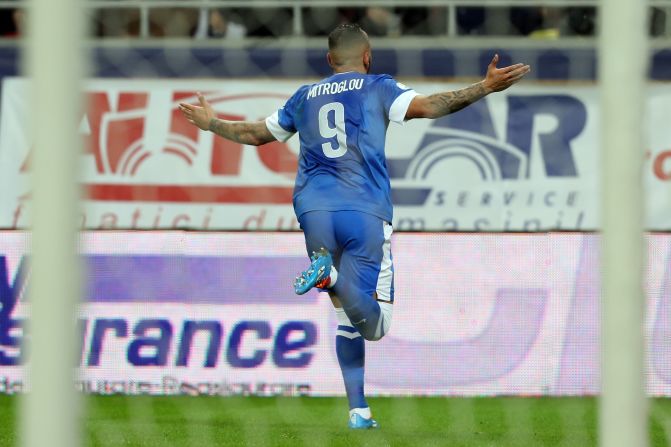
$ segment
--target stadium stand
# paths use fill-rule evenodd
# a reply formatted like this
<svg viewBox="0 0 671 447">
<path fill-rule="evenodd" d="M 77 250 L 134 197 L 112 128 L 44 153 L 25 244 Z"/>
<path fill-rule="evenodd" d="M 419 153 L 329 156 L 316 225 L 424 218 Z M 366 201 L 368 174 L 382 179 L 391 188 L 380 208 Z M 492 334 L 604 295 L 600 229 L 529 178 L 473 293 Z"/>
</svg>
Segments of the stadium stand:
<svg viewBox="0 0 671 447">
<path fill-rule="evenodd" d="M 223 77 L 231 76 L 262 77 L 281 75 L 299 77 L 323 76 L 330 70 L 323 59 L 322 38 L 337 23 L 358 22 L 376 38 L 376 70 L 396 76 L 411 76 L 431 78 L 474 78 L 482 75 L 483 61 L 495 51 L 502 53 L 502 60 L 525 60 L 537 67 L 530 77 L 543 80 L 594 80 L 596 75 L 595 35 L 599 12 L 595 1 L 580 2 L 579 6 L 572 0 L 545 1 L 546 6 L 521 6 L 513 1 L 504 3 L 455 0 L 443 2 L 381 2 L 350 1 L 341 7 L 316 0 L 182 2 L 179 7 L 170 7 L 170 2 L 131 0 L 121 2 L 96 0 L 89 3 L 90 33 L 93 40 L 93 74 L 98 77 L 185 77 L 190 76 Z M 671 20 L 667 20 L 669 9 L 662 0 L 650 2 L 649 27 L 653 52 L 650 77 L 655 80 L 671 79 L 671 55 L 665 42 L 671 35 Z M 0 77 L 18 75 L 19 62 L 15 39 L 20 33 L 23 14 L 17 1 L 0 1 L 0 49 Z M 184 41 L 179 45 L 164 45 L 164 39 Z M 167 62 L 178 53 L 181 63 Z M 280 45 L 273 37 L 285 37 Z M 308 63 L 291 63 L 295 60 L 306 60 Z M 401 61 L 417 61 L 410 65 Z"/>
</svg>

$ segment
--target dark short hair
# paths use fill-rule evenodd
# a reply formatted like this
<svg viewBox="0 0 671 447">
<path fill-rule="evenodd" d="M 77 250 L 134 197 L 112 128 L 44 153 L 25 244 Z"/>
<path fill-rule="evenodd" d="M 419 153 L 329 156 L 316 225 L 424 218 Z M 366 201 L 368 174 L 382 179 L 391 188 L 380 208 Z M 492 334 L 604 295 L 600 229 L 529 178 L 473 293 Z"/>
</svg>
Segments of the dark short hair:
<svg viewBox="0 0 671 447">
<path fill-rule="evenodd" d="M 337 26 L 328 36 L 328 44 L 330 52 L 337 49 L 350 47 L 357 44 L 368 44 L 368 37 L 358 24 L 346 23 Z"/>
</svg>

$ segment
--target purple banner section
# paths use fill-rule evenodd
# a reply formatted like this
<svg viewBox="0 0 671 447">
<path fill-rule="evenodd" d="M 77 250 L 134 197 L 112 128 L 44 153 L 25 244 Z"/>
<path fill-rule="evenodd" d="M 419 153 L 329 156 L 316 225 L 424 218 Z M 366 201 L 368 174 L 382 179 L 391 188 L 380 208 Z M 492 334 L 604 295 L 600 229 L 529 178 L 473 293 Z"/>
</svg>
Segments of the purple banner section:
<svg viewBox="0 0 671 447">
<path fill-rule="evenodd" d="M 422 342 L 394 339 L 390 334 L 391 345 L 398 355 L 371 349 L 367 353 L 367 363 L 372 365 L 367 372 L 368 380 L 372 383 L 383 386 L 403 386 L 411 389 L 420 387 L 427 383 L 441 387 L 460 386 L 484 382 L 502 377 L 520 365 L 538 337 L 544 314 L 548 292 L 543 289 L 499 289 L 497 294 L 493 313 L 485 329 L 474 338 L 447 342 Z"/>
<path fill-rule="evenodd" d="M 582 248 L 577 270 L 574 294 L 565 332 L 559 375 L 556 386 L 556 393 L 573 395 L 598 394 L 600 387 L 600 280 L 598 273 L 599 269 L 599 239 L 592 237 L 584 237 L 582 241 Z"/>
<path fill-rule="evenodd" d="M 665 264 L 666 265 L 664 278 L 660 292 L 660 296 L 651 344 L 650 355 L 655 372 L 667 383 L 671 383 L 671 246 Z"/>
<path fill-rule="evenodd" d="M 90 302 L 139 302 L 209 304 L 304 304 L 316 299 L 317 290 L 302 296 L 295 295 L 292 285 L 293 280 L 309 263 L 308 257 L 230 257 L 169 255 L 151 256 L 120 255 L 86 255 L 87 278 L 86 300 Z"/>
</svg>

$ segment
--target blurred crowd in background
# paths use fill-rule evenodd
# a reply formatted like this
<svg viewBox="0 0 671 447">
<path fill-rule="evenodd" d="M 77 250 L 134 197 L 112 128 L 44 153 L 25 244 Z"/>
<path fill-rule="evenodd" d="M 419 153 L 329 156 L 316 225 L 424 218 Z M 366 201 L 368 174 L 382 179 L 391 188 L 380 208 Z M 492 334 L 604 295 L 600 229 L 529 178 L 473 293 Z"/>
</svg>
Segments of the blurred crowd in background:
<svg viewBox="0 0 671 447">
<path fill-rule="evenodd" d="M 217 38 L 272 37 L 293 35 L 293 8 L 198 8 L 185 6 L 150 8 L 148 18 L 148 36 L 155 38 L 167 37 L 172 38 L 192 37 L 196 39 Z M 550 39 L 562 37 L 596 35 L 597 11 L 595 7 L 456 7 L 456 16 L 453 20 L 457 27 L 456 34 L 462 36 L 528 36 L 533 38 Z M 325 36 L 340 22 L 357 22 L 372 36 L 392 36 L 410 35 L 421 36 L 446 35 L 448 25 L 448 8 L 437 7 L 319 7 L 302 9 L 302 29 L 305 36 Z M 92 9 L 91 33 L 98 38 L 141 37 L 141 15 L 138 7 Z M 24 13 L 19 9 L 1 9 L 0 14 L 0 35 L 7 37 L 19 36 L 23 27 Z M 666 11 L 658 8 L 651 8 L 650 21 L 650 35 L 655 36 L 665 35 L 666 27 Z"/>
</svg>

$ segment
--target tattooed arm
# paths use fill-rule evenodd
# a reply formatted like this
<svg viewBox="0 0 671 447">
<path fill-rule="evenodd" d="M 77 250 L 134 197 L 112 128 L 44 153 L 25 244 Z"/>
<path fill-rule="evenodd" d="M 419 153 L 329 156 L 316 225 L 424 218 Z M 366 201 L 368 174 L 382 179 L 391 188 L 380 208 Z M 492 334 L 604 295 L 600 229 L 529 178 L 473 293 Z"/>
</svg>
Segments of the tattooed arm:
<svg viewBox="0 0 671 447">
<path fill-rule="evenodd" d="M 496 54 L 490 63 L 485 79 L 468 87 L 454 91 L 438 93 L 426 96 L 420 95 L 414 98 L 410 104 L 406 113 L 406 119 L 421 118 L 437 118 L 458 111 L 482 98 L 490 93 L 504 90 L 517 82 L 530 71 L 530 66 L 522 64 L 517 64 L 499 69 L 495 67 L 499 59 Z"/>
<path fill-rule="evenodd" d="M 275 138 L 268 129 L 264 120 L 255 122 L 237 121 L 229 121 L 216 118 L 212 118 L 209 122 L 208 129 L 214 133 L 222 137 L 239 143 L 258 146 L 275 140 Z"/>
<path fill-rule="evenodd" d="M 201 94 L 197 94 L 201 107 L 185 103 L 180 103 L 179 108 L 187 120 L 198 127 L 203 130 L 208 130 L 222 137 L 239 143 L 258 146 L 276 140 L 267 127 L 265 121 L 233 121 L 217 119 L 210 105 Z"/>
<path fill-rule="evenodd" d="M 416 112 L 414 117 L 437 118 L 460 110 L 487 95 L 489 92 L 486 88 L 483 80 L 466 88 L 454 91 L 438 93 L 423 97 L 416 97 L 418 104 L 411 103 L 406 117 L 411 114 L 418 106 L 420 114 Z"/>
</svg>

